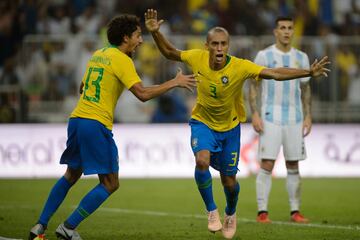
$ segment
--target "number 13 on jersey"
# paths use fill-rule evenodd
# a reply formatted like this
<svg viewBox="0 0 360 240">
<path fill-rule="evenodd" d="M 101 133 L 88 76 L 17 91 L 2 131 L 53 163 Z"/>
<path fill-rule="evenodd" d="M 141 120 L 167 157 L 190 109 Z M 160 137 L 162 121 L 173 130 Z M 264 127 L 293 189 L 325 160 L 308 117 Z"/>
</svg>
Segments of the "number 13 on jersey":
<svg viewBox="0 0 360 240">
<path fill-rule="evenodd" d="M 91 67 L 88 70 L 88 75 L 87 73 L 84 89 L 84 94 L 83 98 L 89 101 L 95 102 L 99 102 L 100 98 L 100 83 L 102 79 L 104 70 L 103 68 Z M 90 96 L 89 96 L 87 92 L 89 89 L 90 87 L 91 91 L 95 86 L 95 94 Z M 89 83 L 90 81 L 90 85 Z"/>
</svg>

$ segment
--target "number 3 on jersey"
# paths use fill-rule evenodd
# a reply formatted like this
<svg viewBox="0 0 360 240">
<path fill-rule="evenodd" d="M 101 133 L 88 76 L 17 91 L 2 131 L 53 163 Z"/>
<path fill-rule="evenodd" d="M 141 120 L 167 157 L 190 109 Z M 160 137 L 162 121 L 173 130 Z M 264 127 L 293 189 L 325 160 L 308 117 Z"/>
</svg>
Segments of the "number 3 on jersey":
<svg viewBox="0 0 360 240">
<path fill-rule="evenodd" d="M 84 89 L 84 94 L 83 98 L 89 101 L 95 102 L 99 102 L 100 98 L 100 81 L 102 80 L 103 74 L 104 69 L 102 68 L 90 67 L 86 78 Z M 87 93 L 88 90 L 93 88 L 94 87 L 95 87 L 95 91 L 91 91 L 96 93 L 92 96 L 89 96 Z M 91 84 L 89 87 L 89 83 L 91 79 Z"/>
<path fill-rule="evenodd" d="M 210 84 L 210 96 L 214 98 L 217 98 L 217 89 L 215 84 Z"/>
</svg>

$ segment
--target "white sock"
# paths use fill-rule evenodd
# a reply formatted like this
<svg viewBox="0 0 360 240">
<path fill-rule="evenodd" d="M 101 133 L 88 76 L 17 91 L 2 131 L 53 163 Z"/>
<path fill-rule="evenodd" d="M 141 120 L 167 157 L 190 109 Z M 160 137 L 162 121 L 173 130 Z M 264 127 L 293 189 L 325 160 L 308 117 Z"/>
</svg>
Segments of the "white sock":
<svg viewBox="0 0 360 240">
<path fill-rule="evenodd" d="M 287 189 L 289 197 L 290 211 L 298 211 L 300 206 L 301 185 L 300 180 L 299 169 L 287 169 L 287 181 L 286 179 Z"/>
<path fill-rule="evenodd" d="M 272 179 L 271 172 L 261 168 L 260 169 L 256 179 L 256 190 L 258 207 L 258 211 L 267 211 L 269 194 L 271 189 L 272 181 Z"/>
</svg>

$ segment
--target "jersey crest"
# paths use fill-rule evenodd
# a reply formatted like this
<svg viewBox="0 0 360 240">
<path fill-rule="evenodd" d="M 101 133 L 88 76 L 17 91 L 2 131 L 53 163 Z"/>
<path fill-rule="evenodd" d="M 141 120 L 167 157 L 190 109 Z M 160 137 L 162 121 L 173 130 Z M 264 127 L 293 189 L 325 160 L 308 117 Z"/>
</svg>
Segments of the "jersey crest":
<svg viewBox="0 0 360 240">
<path fill-rule="evenodd" d="M 222 76 L 221 79 L 221 81 L 224 85 L 228 84 L 229 80 L 230 79 L 226 76 Z"/>
</svg>

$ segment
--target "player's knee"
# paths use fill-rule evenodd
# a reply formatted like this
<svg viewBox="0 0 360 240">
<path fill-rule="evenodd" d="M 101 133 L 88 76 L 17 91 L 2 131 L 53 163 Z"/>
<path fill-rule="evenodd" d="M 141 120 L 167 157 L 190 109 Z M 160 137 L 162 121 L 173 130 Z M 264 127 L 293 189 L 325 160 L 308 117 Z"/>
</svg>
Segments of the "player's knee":
<svg viewBox="0 0 360 240">
<path fill-rule="evenodd" d="M 261 163 L 261 168 L 271 173 L 273 169 L 274 165 L 274 162 L 276 161 L 270 160 L 262 160 Z"/>
<path fill-rule="evenodd" d="M 198 152 L 196 155 L 196 167 L 201 170 L 205 170 L 209 168 L 210 162 L 210 158 L 209 153 L 205 152 Z"/>
<path fill-rule="evenodd" d="M 114 190 L 111 192 L 114 192 L 119 189 L 120 186 L 119 181 L 115 181 L 113 184 L 112 189 Z"/>
<path fill-rule="evenodd" d="M 68 168 L 65 173 L 64 176 L 67 181 L 72 185 L 74 185 L 81 176 L 82 175 L 82 171 L 80 170 L 76 170 Z"/>
<path fill-rule="evenodd" d="M 236 188 L 237 183 L 236 176 L 225 176 L 221 175 L 221 179 L 223 186 L 231 191 Z"/>
<path fill-rule="evenodd" d="M 120 185 L 119 186 L 119 181 L 117 180 L 115 181 L 111 181 L 107 182 L 107 184 L 105 186 L 106 189 L 111 193 L 115 192 L 119 187 Z"/>
<path fill-rule="evenodd" d="M 286 161 L 286 165 L 287 169 L 298 169 L 298 161 Z"/>
<path fill-rule="evenodd" d="M 204 158 L 197 158 L 196 161 L 196 167 L 201 170 L 205 170 L 209 168 L 209 160 L 208 160 Z"/>
</svg>

